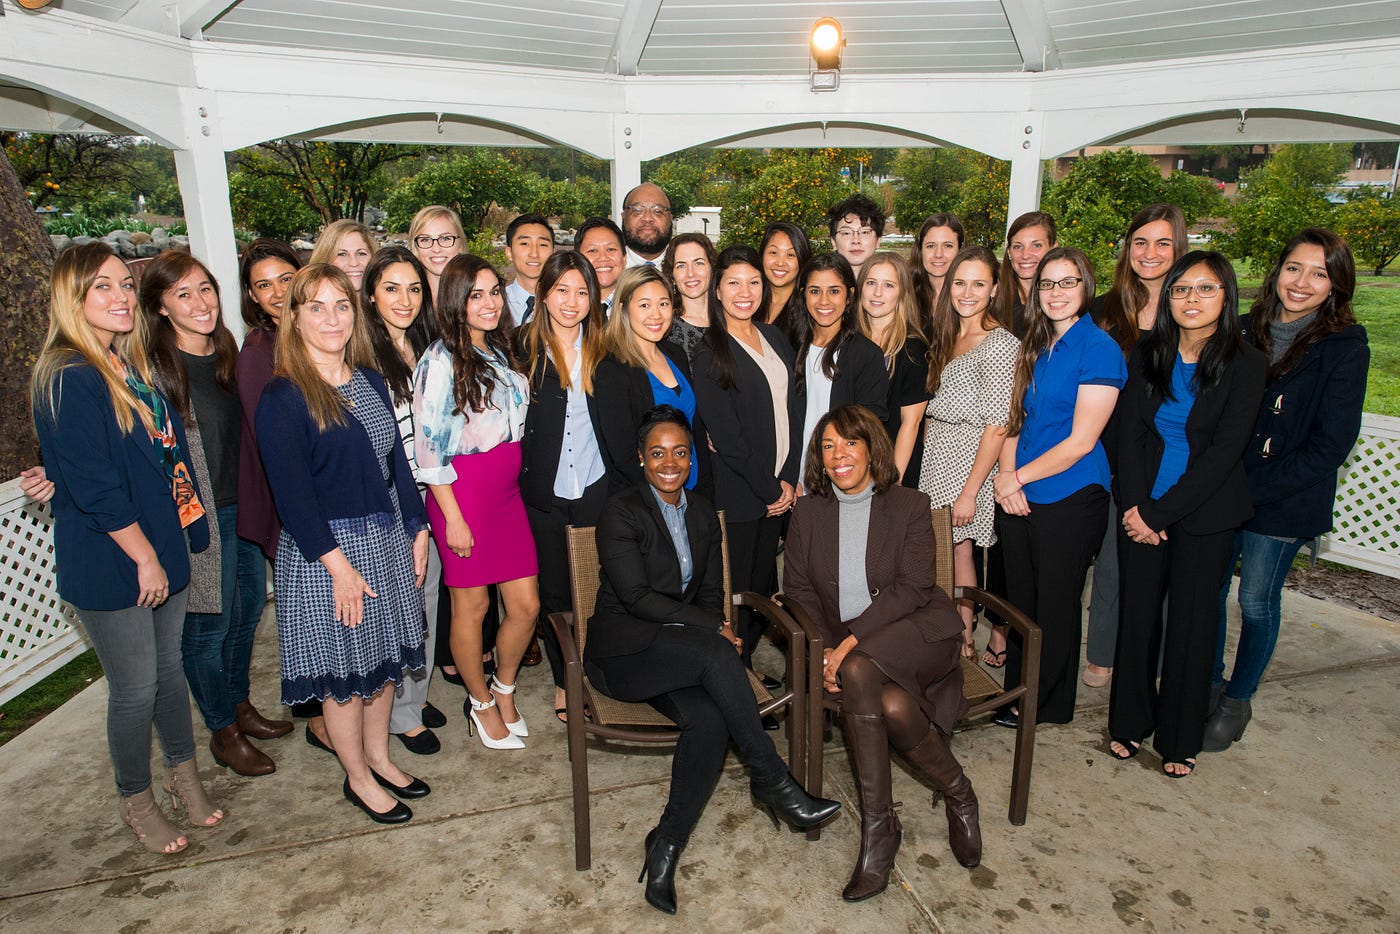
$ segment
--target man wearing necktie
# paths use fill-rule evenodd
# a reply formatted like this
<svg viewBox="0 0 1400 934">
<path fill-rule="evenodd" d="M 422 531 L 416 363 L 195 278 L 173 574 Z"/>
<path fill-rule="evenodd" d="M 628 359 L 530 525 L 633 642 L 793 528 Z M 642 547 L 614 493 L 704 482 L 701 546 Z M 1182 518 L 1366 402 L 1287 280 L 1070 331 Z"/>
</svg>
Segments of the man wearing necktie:
<svg viewBox="0 0 1400 934">
<path fill-rule="evenodd" d="M 554 230 L 545 217 L 536 213 L 521 214 L 511 221 L 506 230 L 506 246 L 508 255 L 515 273 L 515 278 L 506 288 L 507 304 L 516 328 L 529 321 L 533 313 L 538 282 L 544 262 L 554 251 Z"/>
</svg>

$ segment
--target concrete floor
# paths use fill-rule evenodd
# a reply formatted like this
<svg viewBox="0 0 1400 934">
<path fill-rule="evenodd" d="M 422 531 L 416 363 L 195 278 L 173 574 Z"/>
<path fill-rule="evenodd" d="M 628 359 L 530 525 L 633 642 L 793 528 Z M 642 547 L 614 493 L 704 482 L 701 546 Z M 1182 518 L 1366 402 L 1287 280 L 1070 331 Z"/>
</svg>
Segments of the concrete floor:
<svg viewBox="0 0 1400 934">
<path fill-rule="evenodd" d="M 449 716 L 442 754 L 418 759 L 393 743 L 397 761 L 435 787 L 404 828 L 375 826 L 341 798 L 339 766 L 295 735 L 261 745 L 280 765 L 272 777 L 245 779 L 214 765 L 201 745 L 202 775 L 229 815 L 218 829 L 191 831 L 192 846 L 174 858 L 146 854 L 117 816 L 103 729 L 105 682 L 99 682 L 0 751 L 0 930 L 20 932 L 256 931 L 333 932 L 404 929 L 428 931 L 1031 931 L 1400 931 L 1400 626 L 1291 593 L 1285 596 L 1283 637 L 1245 739 L 1225 755 L 1205 755 L 1193 777 L 1169 781 L 1150 750 L 1129 763 L 1115 762 L 1104 753 L 1107 691 L 1082 688 L 1076 723 L 1040 729 L 1028 823 L 1012 827 L 1005 818 L 1012 732 L 984 725 L 962 732 L 955 743 L 983 803 L 984 864 L 969 874 L 950 858 L 943 816 L 929 809 L 929 791 L 899 767 L 894 774 L 906 834 L 890 890 L 869 902 L 848 906 L 838 897 L 856 854 L 858 824 L 851 775 L 837 738 L 827 749 L 826 788 L 849 806 L 817 843 L 772 827 L 750 804 L 744 770 L 732 760 L 683 859 L 678 881 L 680 915 L 669 919 L 645 905 L 636 882 L 643 835 L 654 823 L 667 794 L 670 754 L 592 747 L 594 868 L 574 872 L 567 758 L 562 725 L 553 721 L 546 668 L 532 669 L 522 681 L 521 704 L 533 731 L 524 752 L 488 752 L 465 734 L 459 688 L 435 682 L 433 699 Z M 264 626 L 255 661 L 255 700 L 266 711 L 276 711 L 275 632 Z"/>
</svg>

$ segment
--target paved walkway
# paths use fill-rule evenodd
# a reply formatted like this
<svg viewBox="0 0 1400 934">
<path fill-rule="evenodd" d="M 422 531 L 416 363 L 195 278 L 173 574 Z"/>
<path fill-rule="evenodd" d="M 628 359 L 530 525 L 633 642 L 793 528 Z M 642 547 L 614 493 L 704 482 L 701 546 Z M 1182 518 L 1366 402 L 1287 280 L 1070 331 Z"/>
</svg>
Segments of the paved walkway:
<svg viewBox="0 0 1400 934">
<path fill-rule="evenodd" d="M 906 831 L 895 880 L 883 896 L 852 906 L 838 897 L 856 854 L 858 821 L 848 763 L 835 740 L 827 751 L 826 783 L 849 807 L 816 843 L 773 827 L 750 803 L 743 769 L 732 761 L 683 859 L 678 885 L 680 915 L 669 919 L 645 905 L 636 881 L 643 838 L 664 802 L 670 764 L 667 752 L 593 747 L 594 859 L 590 872 L 573 871 L 567 755 L 544 668 L 522 678 L 521 705 L 533 731 L 525 752 L 488 752 L 465 734 L 459 688 L 435 682 L 433 699 L 450 717 L 441 755 L 420 760 L 399 749 L 395 759 L 435 787 L 402 829 L 375 826 L 341 798 L 338 765 L 295 735 L 262 745 L 280 764 L 273 776 L 248 780 L 215 766 L 201 746 L 202 775 L 230 816 L 217 830 L 193 830 L 190 849 L 173 858 L 146 854 L 117 816 L 103 729 L 105 682 L 99 682 L 0 751 L 0 930 L 17 932 L 260 931 L 926 931 L 1397 931 L 1400 920 L 1400 626 L 1290 593 L 1285 600 L 1284 636 L 1245 739 L 1227 754 L 1203 756 L 1196 774 L 1182 782 L 1166 779 L 1150 751 L 1124 764 L 1104 753 L 1107 690 L 1082 689 L 1076 723 L 1041 728 L 1028 823 L 1014 828 L 1005 819 L 1012 732 L 985 725 L 959 735 L 956 745 L 983 801 L 984 862 L 969 874 L 950 858 L 942 814 L 929 811 L 929 792 L 900 767 L 894 773 Z M 260 633 L 254 698 L 264 710 L 275 710 L 275 635 L 270 624 Z"/>
</svg>

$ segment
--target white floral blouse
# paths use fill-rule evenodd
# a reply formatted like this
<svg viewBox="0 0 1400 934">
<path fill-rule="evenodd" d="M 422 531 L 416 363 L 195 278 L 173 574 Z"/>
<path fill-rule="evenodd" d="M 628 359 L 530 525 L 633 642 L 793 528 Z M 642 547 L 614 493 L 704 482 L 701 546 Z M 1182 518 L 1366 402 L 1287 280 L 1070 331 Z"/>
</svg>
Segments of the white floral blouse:
<svg viewBox="0 0 1400 934">
<path fill-rule="evenodd" d="M 458 478 L 451 462 L 455 456 L 488 452 L 500 444 L 519 442 L 522 437 L 528 405 L 528 383 L 525 376 L 509 368 L 506 361 L 496 354 L 474 348 L 494 369 L 495 387 L 483 411 L 466 414 L 457 411 L 453 391 L 453 357 L 439 339 L 428 347 L 415 368 L 413 412 L 416 433 L 414 441 L 418 480 L 424 484 L 449 485 Z"/>
</svg>

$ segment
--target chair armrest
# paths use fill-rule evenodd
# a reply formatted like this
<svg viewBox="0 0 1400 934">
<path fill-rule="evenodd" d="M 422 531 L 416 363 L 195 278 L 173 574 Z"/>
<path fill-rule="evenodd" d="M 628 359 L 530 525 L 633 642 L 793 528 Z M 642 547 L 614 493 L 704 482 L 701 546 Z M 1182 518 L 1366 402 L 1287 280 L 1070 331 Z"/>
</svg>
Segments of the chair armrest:
<svg viewBox="0 0 1400 934">
<path fill-rule="evenodd" d="M 773 600 L 755 592 L 740 592 L 734 594 L 732 599 L 735 606 L 746 606 L 754 609 L 767 620 L 778 627 L 790 641 L 799 638 L 806 642 L 810 642 L 810 634 L 786 610 Z"/>
<path fill-rule="evenodd" d="M 1003 597 L 973 586 L 960 586 L 955 588 L 954 599 L 968 599 L 990 608 L 1002 616 L 1010 626 L 1028 640 L 1034 635 L 1034 640 L 1038 648 L 1040 641 L 1040 627 L 1024 613 Z"/>
<path fill-rule="evenodd" d="M 574 624 L 574 616 L 572 611 L 562 611 L 549 614 L 548 618 L 555 634 L 561 650 L 562 659 L 566 667 L 581 664 L 581 660 L 575 635 Z"/>
<path fill-rule="evenodd" d="M 823 648 L 821 632 L 812 619 L 810 615 L 800 603 L 783 593 L 778 593 L 772 599 L 801 629 L 809 642 L 809 653 L 820 657 Z"/>
</svg>

